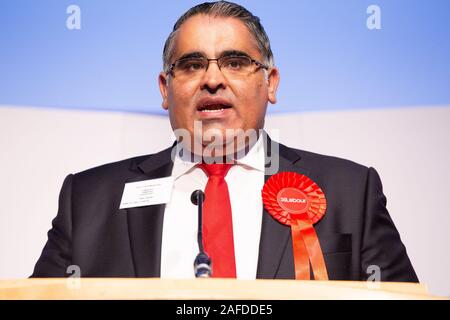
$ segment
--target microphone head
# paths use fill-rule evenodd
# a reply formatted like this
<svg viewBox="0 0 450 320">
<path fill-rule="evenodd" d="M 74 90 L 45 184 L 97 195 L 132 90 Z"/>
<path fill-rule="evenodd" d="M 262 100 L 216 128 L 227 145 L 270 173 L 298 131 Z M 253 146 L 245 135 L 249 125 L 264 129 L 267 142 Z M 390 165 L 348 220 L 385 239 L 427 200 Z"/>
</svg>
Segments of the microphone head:
<svg viewBox="0 0 450 320">
<path fill-rule="evenodd" d="M 197 256 L 194 262 L 194 269 L 195 277 L 198 278 L 210 278 L 212 275 L 212 264 L 211 260 L 207 254 L 202 252 L 197 255 Z"/>
<path fill-rule="evenodd" d="M 198 205 L 198 201 L 200 196 L 202 196 L 202 197 L 204 201 L 205 196 L 203 192 L 204 191 L 199 190 L 195 190 L 191 195 L 191 201 L 194 205 Z"/>
</svg>

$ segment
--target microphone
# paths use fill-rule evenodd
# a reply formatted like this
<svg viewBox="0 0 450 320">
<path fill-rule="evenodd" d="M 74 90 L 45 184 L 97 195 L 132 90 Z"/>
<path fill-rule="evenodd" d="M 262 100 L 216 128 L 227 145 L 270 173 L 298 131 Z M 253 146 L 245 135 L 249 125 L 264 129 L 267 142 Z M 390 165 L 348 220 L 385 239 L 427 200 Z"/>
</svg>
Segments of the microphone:
<svg viewBox="0 0 450 320">
<path fill-rule="evenodd" d="M 207 278 L 211 277 L 212 273 L 211 259 L 209 257 L 204 251 L 203 243 L 202 224 L 202 214 L 203 204 L 205 197 L 204 193 L 200 190 L 195 190 L 191 195 L 191 201 L 193 204 L 198 206 L 198 229 L 197 238 L 199 250 L 199 254 L 196 257 L 194 261 L 194 273 L 197 278 Z"/>
</svg>

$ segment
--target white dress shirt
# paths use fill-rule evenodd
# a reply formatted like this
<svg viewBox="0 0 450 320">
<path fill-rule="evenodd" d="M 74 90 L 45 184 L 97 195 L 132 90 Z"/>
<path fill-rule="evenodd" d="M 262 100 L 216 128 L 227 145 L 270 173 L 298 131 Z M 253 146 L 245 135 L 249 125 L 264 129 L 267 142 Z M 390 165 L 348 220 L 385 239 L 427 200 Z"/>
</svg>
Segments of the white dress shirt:
<svg viewBox="0 0 450 320">
<path fill-rule="evenodd" d="M 185 161 L 176 155 L 172 172 L 174 183 L 170 202 L 166 206 L 164 216 L 162 239 L 161 264 L 161 278 L 180 279 L 195 278 L 193 263 L 199 251 L 197 240 L 198 209 L 190 200 L 192 192 L 198 189 L 204 190 L 208 179 L 207 174 L 194 163 Z M 261 136 L 256 143 L 243 158 L 230 168 L 225 178 L 227 183 L 231 202 L 237 278 L 250 280 L 256 278 L 263 209 L 261 193 L 264 183 L 264 165 L 265 161 L 263 140 Z"/>
</svg>

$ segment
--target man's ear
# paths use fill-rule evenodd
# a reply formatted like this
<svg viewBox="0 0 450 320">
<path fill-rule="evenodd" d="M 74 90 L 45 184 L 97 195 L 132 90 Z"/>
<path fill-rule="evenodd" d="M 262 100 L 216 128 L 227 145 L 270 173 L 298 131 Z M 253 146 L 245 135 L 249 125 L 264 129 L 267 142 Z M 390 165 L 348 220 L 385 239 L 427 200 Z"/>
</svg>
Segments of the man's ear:
<svg viewBox="0 0 450 320">
<path fill-rule="evenodd" d="M 168 102 L 168 81 L 169 74 L 168 76 L 165 72 L 161 72 L 158 77 L 158 80 L 160 92 L 163 100 L 162 103 L 162 108 L 166 110 L 168 110 L 169 105 Z"/>
<path fill-rule="evenodd" d="M 268 91 L 268 100 L 273 104 L 275 104 L 277 100 L 276 97 L 277 89 L 279 84 L 280 78 L 279 72 L 277 68 L 276 67 L 272 67 L 267 71 Z"/>
</svg>

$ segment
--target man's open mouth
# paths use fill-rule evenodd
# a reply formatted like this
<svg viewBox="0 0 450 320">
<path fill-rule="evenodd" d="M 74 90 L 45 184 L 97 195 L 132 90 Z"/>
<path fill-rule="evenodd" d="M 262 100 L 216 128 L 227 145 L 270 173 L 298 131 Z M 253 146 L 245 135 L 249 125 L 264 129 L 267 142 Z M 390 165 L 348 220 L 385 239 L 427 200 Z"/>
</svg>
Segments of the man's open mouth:
<svg viewBox="0 0 450 320">
<path fill-rule="evenodd" d="M 231 106 L 226 104 L 207 104 L 200 106 L 198 109 L 198 111 L 203 112 L 216 112 L 223 111 L 223 110 L 231 108 Z"/>
</svg>

